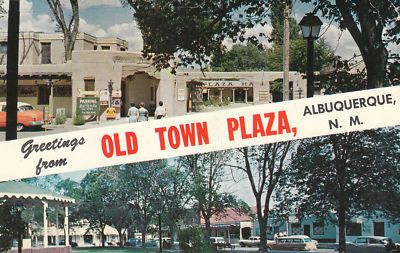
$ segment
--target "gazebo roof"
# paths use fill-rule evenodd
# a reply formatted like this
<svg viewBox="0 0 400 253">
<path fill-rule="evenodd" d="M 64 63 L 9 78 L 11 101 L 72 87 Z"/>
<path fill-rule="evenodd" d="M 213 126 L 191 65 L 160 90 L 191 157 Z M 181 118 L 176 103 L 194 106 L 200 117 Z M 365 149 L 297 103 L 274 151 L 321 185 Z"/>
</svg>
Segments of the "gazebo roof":
<svg viewBox="0 0 400 253">
<path fill-rule="evenodd" d="M 35 200 L 52 202 L 56 202 L 60 203 L 69 204 L 75 203 L 75 199 L 41 188 L 23 182 L 15 181 L 8 181 L 6 182 L 0 182 L 0 200 Z"/>
</svg>

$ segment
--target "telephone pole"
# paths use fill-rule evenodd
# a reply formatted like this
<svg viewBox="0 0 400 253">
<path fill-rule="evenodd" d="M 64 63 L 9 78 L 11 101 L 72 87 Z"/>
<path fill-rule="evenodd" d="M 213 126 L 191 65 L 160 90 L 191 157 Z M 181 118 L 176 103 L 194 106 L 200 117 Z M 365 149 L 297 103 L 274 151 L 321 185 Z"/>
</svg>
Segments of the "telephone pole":
<svg viewBox="0 0 400 253">
<path fill-rule="evenodd" d="M 289 21 L 290 12 L 291 4 L 291 0 L 284 0 L 285 1 L 284 18 L 284 29 L 283 50 L 283 101 L 285 101 L 289 100 L 289 60 L 290 42 Z"/>
<path fill-rule="evenodd" d="M 19 40 L 20 7 L 20 3 L 19 0 L 9 0 L 8 23 L 7 50 L 7 71 L 6 75 L 7 79 L 7 89 L 6 100 L 7 104 L 6 125 L 6 140 L 13 140 L 17 139 L 17 112 L 18 90 L 18 62 Z"/>
</svg>

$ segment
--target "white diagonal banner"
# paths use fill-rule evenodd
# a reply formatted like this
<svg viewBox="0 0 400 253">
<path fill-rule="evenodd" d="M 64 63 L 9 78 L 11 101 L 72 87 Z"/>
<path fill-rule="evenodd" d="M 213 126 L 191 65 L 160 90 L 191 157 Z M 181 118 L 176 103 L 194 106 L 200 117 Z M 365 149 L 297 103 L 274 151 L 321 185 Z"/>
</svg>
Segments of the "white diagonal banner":
<svg viewBox="0 0 400 253">
<path fill-rule="evenodd" d="M 398 86 L 328 96 L 324 96 L 278 103 L 258 105 L 234 109 L 204 113 L 194 113 L 190 115 L 139 123 L 129 123 L 117 125 L 16 140 L 0 143 L 2 166 L 0 173 L 0 181 L 4 181 L 57 173 L 63 173 L 129 163 L 174 157 L 186 155 L 297 139 L 390 126 L 400 125 L 400 87 Z"/>
</svg>

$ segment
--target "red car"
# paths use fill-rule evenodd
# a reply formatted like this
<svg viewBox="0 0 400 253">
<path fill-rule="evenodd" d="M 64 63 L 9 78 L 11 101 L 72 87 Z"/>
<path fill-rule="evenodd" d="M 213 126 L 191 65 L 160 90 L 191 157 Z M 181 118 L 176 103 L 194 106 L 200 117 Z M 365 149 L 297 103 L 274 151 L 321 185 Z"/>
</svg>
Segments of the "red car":
<svg viewBox="0 0 400 253">
<path fill-rule="evenodd" d="M 39 127 L 43 125 L 44 124 L 43 117 L 43 112 L 38 110 L 34 109 L 32 105 L 26 103 L 20 102 L 18 102 L 17 107 L 17 131 L 20 131 L 28 127 Z M 0 127 L 2 128 L 6 127 L 6 102 L 0 102 Z"/>
</svg>

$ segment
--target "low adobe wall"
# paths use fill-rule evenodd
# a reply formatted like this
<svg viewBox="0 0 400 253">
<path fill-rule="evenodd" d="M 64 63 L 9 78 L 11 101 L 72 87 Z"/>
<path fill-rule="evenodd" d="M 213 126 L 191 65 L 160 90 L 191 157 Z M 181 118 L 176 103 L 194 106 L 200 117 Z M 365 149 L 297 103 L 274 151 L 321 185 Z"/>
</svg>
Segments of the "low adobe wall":
<svg viewBox="0 0 400 253">
<path fill-rule="evenodd" d="M 22 249 L 22 253 L 71 253 L 71 246 L 51 246 L 49 247 L 44 248 L 40 247 L 34 247 L 30 249 Z M 7 253 L 18 253 L 18 249 L 17 248 L 13 248 L 12 250 L 7 251 Z"/>
</svg>

